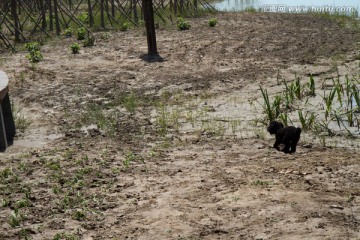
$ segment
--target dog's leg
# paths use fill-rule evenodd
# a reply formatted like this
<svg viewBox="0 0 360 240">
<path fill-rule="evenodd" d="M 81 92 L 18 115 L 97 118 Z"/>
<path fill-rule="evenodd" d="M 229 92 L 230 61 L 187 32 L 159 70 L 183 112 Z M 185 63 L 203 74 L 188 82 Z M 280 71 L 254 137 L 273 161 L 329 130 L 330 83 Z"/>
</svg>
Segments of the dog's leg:
<svg viewBox="0 0 360 240">
<path fill-rule="evenodd" d="M 290 149 L 290 145 L 287 141 L 285 144 L 284 151 L 283 149 L 284 153 L 291 153 Z"/>
<path fill-rule="evenodd" d="M 276 141 L 273 146 L 273 147 L 279 151 L 281 151 L 281 148 L 280 150 L 279 146 L 281 143 L 281 141 L 276 140 Z"/>
<path fill-rule="evenodd" d="M 296 144 L 292 144 L 291 148 L 290 153 L 295 153 L 296 151 Z"/>
</svg>

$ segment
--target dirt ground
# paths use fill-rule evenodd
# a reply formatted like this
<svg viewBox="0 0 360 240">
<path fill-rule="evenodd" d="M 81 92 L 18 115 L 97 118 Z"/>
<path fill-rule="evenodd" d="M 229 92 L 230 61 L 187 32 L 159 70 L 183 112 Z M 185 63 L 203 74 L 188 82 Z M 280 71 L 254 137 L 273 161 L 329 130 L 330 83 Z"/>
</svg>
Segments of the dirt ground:
<svg viewBox="0 0 360 240">
<path fill-rule="evenodd" d="M 14 144 L 4 153 L 0 153 L 0 239 L 87 239 L 349 239 L 360 239 L 360 172 L 359 139 L 336 136 L 328 140 L 312 133 L 303 133 L 296 154 L 288 155 L 271 148 L 274 140 L 266 131 L 266 125 L 252 124 L 265 116 L 262 111 L 253 109 L 251 102 L 262 97 L 258 85 L 268 88 L 271 94 L 278 91 L 277 78 L 279 74 L 290 80 L 296 72 L 305 76 L 313 72 L 318 83 L 334 74 L 334 64 L 345 71 L 351 66 L 359 66 L 359 31 L 341 26 L 334 20 L 318 16 L 303 15 L 248 13 L 217 14 L 218 24 L 214 29 L 207 26 L 210 15 L 190 20 L 191 30 L 178 32 L 174 27 L 160 27 L 157 32 L 159 54 L 165 61 L 151 63 L 141 60 L 140 56 L 148 51 L 142 29 L 132 29 L 126 32 L 96 33 L 96 46 L 81 49 L 80 54 L 71 54 L 69 46 L 76 38 L 62 38 L 46 43 L 42 48 L 44 61 L 32 66 L 25 57 L 24 51 L 14 54 L 5 53 L 1 55 L 0 68 L 8 73 L 10 80 L 10 93 L 17 111 L 17 121 L 23 120 L 24 130 L 19 132 Z"/>
</svg>

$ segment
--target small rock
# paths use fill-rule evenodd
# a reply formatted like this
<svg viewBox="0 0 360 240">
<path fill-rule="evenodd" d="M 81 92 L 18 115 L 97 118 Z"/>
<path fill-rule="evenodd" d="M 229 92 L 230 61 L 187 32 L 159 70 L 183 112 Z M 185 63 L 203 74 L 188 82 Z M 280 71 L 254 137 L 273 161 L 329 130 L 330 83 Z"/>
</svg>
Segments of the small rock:
<svg viewBox="0 0 360 240">
<path fill-rule="evenodd" d="M 329 207 L 334 209 L 338 209 L 342 210 L 345 208 L 339 205 L 330 205 Z"/>
<path fill-rule="evenodd" d="M 83 235 L 82 240 L 93 240 L 93 237 L 89 236 L 84 236 Z"/>
</svg>

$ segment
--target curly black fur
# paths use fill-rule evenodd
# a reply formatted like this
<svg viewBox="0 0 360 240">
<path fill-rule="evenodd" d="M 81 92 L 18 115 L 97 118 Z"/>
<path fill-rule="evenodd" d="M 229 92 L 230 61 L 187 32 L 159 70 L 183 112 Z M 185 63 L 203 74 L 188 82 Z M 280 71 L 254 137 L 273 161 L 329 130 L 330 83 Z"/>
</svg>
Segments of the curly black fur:
<svg viewBox="0 0 360 240">
<path fill-rule="evenodd" d="M 281 123 L 276 121 L 272 121 L 268 127 L 267 130 L 270 134 L 275 134 L 276 136 L 276 142 L 275 142 L 273 147 L 277 149 L 279 151 L 281 151 L 279 147 L 280 144 L 284 144 L 285 146 L 283 150 L 282 150 L 285 153 L 295 153 L 296 151 L 296 146 L 300 138 L 301 132 L 301 128 L 297 128 L 293 126 L 283 127 L 285 126 Z"/>
</svg>

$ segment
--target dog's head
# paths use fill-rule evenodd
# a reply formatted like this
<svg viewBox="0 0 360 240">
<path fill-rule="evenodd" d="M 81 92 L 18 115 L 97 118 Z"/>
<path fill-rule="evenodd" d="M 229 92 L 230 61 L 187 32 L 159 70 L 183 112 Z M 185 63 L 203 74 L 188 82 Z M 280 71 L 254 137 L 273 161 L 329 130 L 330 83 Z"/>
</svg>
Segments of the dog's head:
<svg viewBox="0 0 360 240">
<path fill-rule="evenodd" d="M 284 126 L 281 122 L 273 121 L 272 121 L 268 127 L 267 130 L 270 134 L 276 134 L 276 133 L 279 129 L 284 128 Z"/>
</svg>

